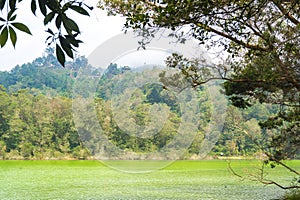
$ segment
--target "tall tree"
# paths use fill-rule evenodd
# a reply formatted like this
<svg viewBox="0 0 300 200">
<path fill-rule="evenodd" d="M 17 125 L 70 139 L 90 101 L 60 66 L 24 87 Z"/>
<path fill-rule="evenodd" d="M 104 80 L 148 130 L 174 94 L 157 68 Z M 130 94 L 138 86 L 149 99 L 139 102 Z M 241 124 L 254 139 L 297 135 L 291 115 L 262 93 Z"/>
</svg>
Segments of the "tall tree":
<svg viewBox="0 0 300 200">
<path fill-rule="evenodd" d="M 132 29 L 141 33 L 144 38 L 141 45 L 147 44 L 156 31 L 163 27 L 174 31 L 169 35 L 181 43 L 190 38 L 198 40 L 200 44 L 205 44 L 209 48 L 217 46 L 222 46 L 229 53 L 230 57 L 225 65 L 217 66 L 218 76 L 210 74 L 203 74 L 203 66 L 199 66 L 196 60 L 188 60 L 179 55 L 175 55 L 169 58 L 167 64 L 172 67 L 178 67 L 191 82 L 192 87 L 196 87 L 216 78 L 225 80 L 225 92 L 230 98 L 233 104 L 238 107 L 246 108 L 257 102 L 279 105 L 279 109 L 276 115 L 272 116 L 267 120 L 259 123 L 264 132 L 272 133 L 270 139 L 260 147 L 268 157 L 270 161 L 284 166 L 281 160 L 293 157 L 300 152 L 300 94 L 300 15 L 300 1 L 274 0 L 244 0 L 240 1 L 234 0 L 211 0 L 199 1 L 183 0 L 141 1 L 137 0 L 127 1 L 117 0 L 113 1 L 107 0 L 100 0 L 99 7 L 108 10 L 109 14 L 120 14 L 126 17 L 125 30 Z M 300 173 L 285 166 L 289 170 L 299 177 Z M 182 27 L 187 27 L 188 31 L 184 31 Z"/>
</svg>

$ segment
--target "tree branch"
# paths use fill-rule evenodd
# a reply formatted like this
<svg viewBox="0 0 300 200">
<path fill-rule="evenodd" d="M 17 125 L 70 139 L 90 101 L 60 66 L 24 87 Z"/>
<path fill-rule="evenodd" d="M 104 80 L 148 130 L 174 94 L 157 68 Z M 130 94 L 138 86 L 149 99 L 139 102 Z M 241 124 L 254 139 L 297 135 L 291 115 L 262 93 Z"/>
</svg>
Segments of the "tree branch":
<svg viewBox="0 0 300 200">
<path fill-rule="evenodd" d="M 245 130 L 244 130 L 238 126 L 236 127 L 238 128 L 242 131 L 253 141 L 256 146 L 258 146 L 269 159 L 274 161 L 285 168 L 291 172 L 297 174 L 295 175 L 300 175 L 300 173 L 297 171 L 288 166 L 279 160 L 274 158 L 274 157 L 267 152 L 265 151 L 263 147 L 261 147 L 261 145 L 255 141 L 251 134 L 250 134 Z"/>
<path fill-rule="evenodd" d="M 258 80 L 242 79 L 237 79 L 237 80 L 224 77 L 212 77 L 200 82 L 194 82 L 193 85 L 194 83 L 193 87 L 196 87 L 200 85 L 204 84 L 213 80 L 223 80 L 233 82 L 237 82 L 244 83 L 242 82 L 246 83 L 244 82 L 253 83 L 263 83 L 268 81 L 262 80 Z"/>
<path fill-rule="evenodd" d="M 300 20 L 299 22 L 295 17 L 291 15 L 291 13 L 284 8 L 279 1 L 275 0 L 273 2 L 276 6 L 289 20 L 296 25 L 300 24 Z"/>
<path fill-rule="evenodd" d="M 300 186 L 295 185 L 291 186 L 284 186 L 274 181 L 268 180 L 260 180 L 258 181 L 266 185 L 275 185 L 281 188 L 282 189 L 288 190 L 289 189 L 295 189 L 300 188 Z"/>
<path fill-rule="evenodd" d="M 267 51 L 267 49 L 258 45 L 252 45 L 236 38 L 228 34 L 215 29 L 207 25 L 203 24 L 199 22 L 197 23 L 195 23 L 195 25 L 206 30 L 207 31 L 215 33 L 218 35 L 228 39 L 240 45 L 249 49 L 255 50 L 266 51 Z"/>
<path fill-rule="evenodd" d="M 265 39 L 260 31 L 256 30 L 251 24 L 251 21 L 248 25 L 248 23 L 244 23 L 245 25 L 253 31 L 253 33 L 263 39 Z"/>
<path fill-rule="evenodd" d="M 236 125 L 236 128 L 241 130 L 244 133 L 253 141 L 255 145 L 259 147 L 267 157 L 288 170 L 293 173 L 300 176 L 300 172 L 297 171 L 288 166 L 281 161 L 277 159 L 274 158 L 274 157 L 264 150 L 264 148 L 255 140 L 251 134 L 250 134 L 245 130 L 238 125 Z M 265 184 L 273 184 L 283 189 L 287 189 L 300 188 L 300 186 L 295 186 L 295 185 L 287 187 L 285 187 L 281 185 L 274 181 L 268 180 L 264 180 L 262 175 L 260 179 L 260 183 L 261 182 Z M 242 178 L 242 176 L 236 173 L 230 166 L 230 171 L 232 171 L 234 175 L 235 175 Z M 263 169 L 261 169 L 262 171 L 263 174 Z"/>
<path fill-rule="evenodd" d="M 281 69 L 282 73 L 284 73 L 287 75 L 282 77 L 287 77 L 291 84 L 300 92 L 300 84 L 299 79 L 294 76 L 298 76 L 290 72 L 288 68 L 282 61 L 279 56 L 280 55 L 276 55 L 275 59 L 276 59 L 277 62 Z"/>
<path fill-rule="evenodd" d="M 249 177 L 248 180 L 261 182 L 262 184 L 269 185 L 275 185 L 282 189 L 288 190 L 289 189 L 299 189 L 300 187 L 299 185 L 285 186 L 282 185 L 275 181 L 269 180 L 264 179 L 263 177 L 264 172 L 264 168 L 262 166 L 261 173 L 260 177 L 255 176 L 253 175 L 251 176 L 252 178 Z M 248 179 L 246 177 L 239 174 L 233 169 L 230 162 L 228 164 L 229 171 L 234 175 L 244 180 L 244 179 Z"/>
<path fill-rule="evenodd" d="M 275 162 L 289 170 L 290 172 L 295 173 L 295 174 L 300 176 L 300 172 L 297 171 L 291 168 L 282 162 L 277 159 L 276 160 L 273 156 L 266 152 L 264 152 L 265 155 L 269 157 L 269 159 L 275 161 Z"/>
<path fill-rule="evenodd" d="M 247 82 L 252 83 L 259 83 L 268 82 L 264 80 L 256 80 L 242 79 L 238 79 L 236 80 L 224 77 L 212 77 L 207 79 L 203 81 L 201 81 L 199 82 L 194 80 L 193 83 L 192 81 L 192 87 L 195 88 L 201 85 L 209 82 L 213 80 L 223 80 L 233 82 L 238 82 L 243 83 Z M 191 87 L 191 85 L 188 85 L 188 86 L 181 88 L 178 93 L 180 93 L 184 90 L 190 87 Z M 165 85 L 165 89 L 169 89 L 166 87 Z"/>
</svg>

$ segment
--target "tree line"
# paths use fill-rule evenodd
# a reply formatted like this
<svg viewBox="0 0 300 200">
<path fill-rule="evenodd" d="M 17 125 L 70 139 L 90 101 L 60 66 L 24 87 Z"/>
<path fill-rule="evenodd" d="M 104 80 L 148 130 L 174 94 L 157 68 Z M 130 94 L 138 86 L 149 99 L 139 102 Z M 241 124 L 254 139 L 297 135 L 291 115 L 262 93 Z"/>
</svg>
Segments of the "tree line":
<svg viewBox="0 0 300 200">
<path fill-rule="evenodd" d="M 0 112 L 1 122 L 0 129 L 1 159 L 47 159 L 54 158 L 59 159 L 70 158 L 79 159 L 91 157 L 92 153 L 84 146 L 79 135 L 72 116 L 72 90 L 76 77 L 82 67 L 89 69 L 95 75 L 99 75 L 99 81 L 94 102 L 98 120 L 105 134 L 112 143 L 121 149 L 141 153 L 158 151 L 168 144 L 176 134 L 182 119 L 180 106 L 174 95 L 166 90 L 159 84 L 147 84 L 142 86 L 132 94 L 133 103 L 129 109 L 130 114 L 126 117 L 126 121 L 132 121 L 127 126 L 127 130 L 134 130 L 134 124 L 142 128 L 151 123 L 149 111 L 154 104 L 158 103 L 163 105 L 170 111 L 164 126 L 152 137 L 140 137 L 134 136 L 127 131 L 122 130 L 122 126 L 114 118 L 112 103 L 112 97 L 120 96 L 130 82 L 137 78 L 129 67 L 121 67 L 114 64 L 109 65 L 107 69 L 100 79 L 100 71 L 87 65 L 85 57 L 80 57 L 72 62 L 66 64 L 67 68 L 61 69 L 53 54 L 53 50 L 47 49 L 45 55 L 21 66 L 17 66 L 9 72 L 0 72 L 1 91 L 0 96 L 1 101 Z M 261 149 L 255 144 L 254 140 L 268 139 L 268 134 L 261 131 L 260 127 L 257 125 L 258 121 L 266 120 L 271 115 L 275 115 L 277 111 L 276 106 L 257 104 L 248 109 L 244 110 L 229 106 L 228 113 L 222 133 L 210 154 L 214 156 L 251 156 L 261 154 Z M 199 153 L 211 118 L 212 104 L 204 87 L 197 89 L 199 109 L 197 114 L 199 126 L 193 142 L 186 153 L 182 158 L 188 158 Z M 115 84 L 121 74 L 125 77 L 120 84 Z M 245 130 L 251 134 L 246 135 Z"/>
</svg>

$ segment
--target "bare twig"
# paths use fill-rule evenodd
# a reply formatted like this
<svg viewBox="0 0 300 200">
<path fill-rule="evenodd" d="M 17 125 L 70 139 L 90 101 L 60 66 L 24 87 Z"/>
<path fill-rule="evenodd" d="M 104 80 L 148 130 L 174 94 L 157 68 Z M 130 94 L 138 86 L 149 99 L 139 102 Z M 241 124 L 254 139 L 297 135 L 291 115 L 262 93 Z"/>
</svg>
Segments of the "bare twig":
<svg viewBox="0 0 300 200">
<path fill-rule="evenodd" d="M 281 188 L 282 189 L 286 189 L 284 190 L 291 189 L 299 189 L 300 187 L 299 185 L 285 186 L 275 181 L 266 179 L 264 177 L 264 171 L 265 173 L 264 166 L 266 164 L 262 164 L 262 168 L 260 170 L 261 172 L 259 176 L 252 175 L 249 177 L 248 178 L 238 173 L 232 168 L 231 163 L 230 161 L 228 164 L 228 168 L 231 173 L 236 176 L 242 179 L 243 180 L 247 179 L 251 181 L 257 181 L 263 184 L 268 185 L 275 185 Z M 250 178 L 251 177 L 253 178 Z"/>
</svg>

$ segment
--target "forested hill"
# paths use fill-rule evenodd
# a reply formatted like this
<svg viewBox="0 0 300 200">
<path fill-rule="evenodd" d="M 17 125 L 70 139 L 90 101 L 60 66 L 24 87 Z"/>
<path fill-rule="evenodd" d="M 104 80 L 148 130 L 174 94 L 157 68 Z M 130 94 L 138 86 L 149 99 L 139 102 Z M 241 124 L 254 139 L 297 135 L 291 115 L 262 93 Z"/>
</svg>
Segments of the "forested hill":
<svg viewBox="0 0 300 200">
<path fill-rule="evenodd" d="M 33 62 L 15 66 L 11 71 L 0 71 L 0 85 L 2 85 L 6 88 L 9 93 L 17 92 L 21 89 L 37 89 L 43 93 L 53 96 L 63 96 L 70 97 L 72 91 L 72 87 L 77 74 L 81 68 L 92 68 L 88 63 L 86 58 L 82 56 L 75 58 L 73 61 L 67 62 L 64 69 L 58 62 L 54 54 L 54 50 L 52 48 L 48 48 L 42 57 L 36 58 Z M 96 69 L 93 69 L 95 74 L 100 76 L 100 71 Z"/>
<path fill-rule="evenodd" d="M 114 145 L 128 152 L 143 153 L 160 151 L 174 138 L 181 122 L 181 116 L 180 105 L 176 102 L 176 98 L 159 84 L 146 84 L 135 90 L 131 97 L 132 105 L 128 107 L 128 115 L 124 121 L 132 123 L 125 126 L 115 121 L 111 105 L 111 91 L 115 91 L 112 96 L 121 98 L 128 85 L 138 79 L 138 75 L 127 67 L 119 67 L 115 64 L 111 64 L 100 79 L 101 71 L 89 66 L 85 57 L 78 57 L 73 61 L 67 63 L 65 68 L 61 67 L 54 56 L 52 49 L 47 49 L 45 55 L 21 66 L 17 66 L 8 72 L 0 72 L 0 159 L 50 159 L 89 158 L 91 152 L 85 147 L 80 138 L 77 130 L 82 129 L 81 133 L 91 139 L 90 143 L 94 144 L 91 132 L 83 127 L 75 126 L 72 107 L 73 86 L 77 76 L 82 68 L 87 69 L 93 73 L 93 77 L 99 77 L 98 87 L 95 100 L 95 109 L 99 122 L 106 136 Z M 267 117 L 277 112 L 275 107 L 258 104 L 246 110 L 242 110 L 229 106 L 227 112 L 227 116 L 222 133 L 210 155 L 239 156 L 253 155 L 260 152 L 259 148 L 252 141 L 268 136 L 266 132 L 262 131 L 257 124 L 258 121 L 267 119 Z M 208 98 L 205 89 L 198 88 L 199 118 L 199 128 L 195 135 L 194 141 L 186 153 L 182 158 L 188 158 L 199 153 L 205 136 L 206 127 L 208 127 L 213 106 Z M 151 117 L 148 112 L 158 103 L 170 110 L 169 116 L 166 120 L 163 128 L 150 138 L 134 136 L 130 131 L 134 131 L 136 126 L 141 127 L 151 124 Z M 89 121 L 90 116 L 82 116 L 84 120 Z M 120 116 L 124 114 L 120 109 Z M 248 136 L 245 131 L 252 134 Z"/>
</svg>

